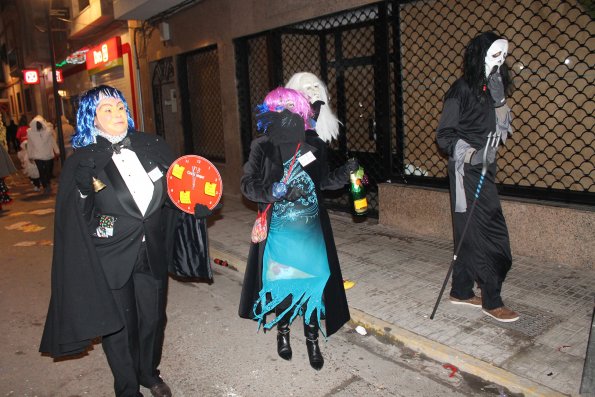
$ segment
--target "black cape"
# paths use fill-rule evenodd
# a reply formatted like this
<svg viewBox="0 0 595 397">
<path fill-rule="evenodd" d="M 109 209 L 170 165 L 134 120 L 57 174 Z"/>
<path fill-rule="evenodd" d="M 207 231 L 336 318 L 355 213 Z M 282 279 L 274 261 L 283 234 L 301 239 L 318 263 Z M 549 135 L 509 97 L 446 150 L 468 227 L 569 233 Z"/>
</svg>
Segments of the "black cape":
<svg viewBox="0 0 595 397">
<path fill-rule="evenodd" d="M 51 278 L 51 298 L 39 351 L 54 357 L 59 357 L 78 354 L 84 352 L 96 337 L 113 333 L 120 330 L 123 326 L 107 283 L 93 243 L 87 231 L 87 225 L 80 207 L 80 196 L 74 180 L 74 173 L 81 160 L 91 157 L 95 162 L 96 171 L 103 169 L 111 160 L 112 152 L 106 149 L 107 141 L 98 138 L 98 144 L 93 144 L 76 150 L 65 162 L 60 177 L 55 210 L 54 243 Z M 157 136 L 137 132 L 129 135 L 133 148 L 139 159 L 148 158 L 157 163 L 162 171 L 166 172 L 175 157 L 165 142 Z M 165 230 L 168 265 L 171 270 L 176 237 L 189 235 L 174 233 L 183 221 L 179 211 L 167 200 L 163 210 L 163 223 Z"/>
</svg>

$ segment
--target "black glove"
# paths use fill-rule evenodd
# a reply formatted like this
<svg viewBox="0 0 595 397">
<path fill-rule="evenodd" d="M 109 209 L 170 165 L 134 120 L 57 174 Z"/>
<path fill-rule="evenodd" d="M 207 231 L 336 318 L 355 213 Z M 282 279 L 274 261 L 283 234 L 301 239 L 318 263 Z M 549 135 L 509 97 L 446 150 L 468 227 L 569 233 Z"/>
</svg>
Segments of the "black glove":
<svg viewBox="0 0 595 397">
<path fill-rule="evenodd" d="M 498 71 L 491 73 L 488 79 L 487 86 L 490 92 L 491 96 L 494 101 L 494 107 L 500 107 L 504 105 L 506 101 L 503 83 L 501 75 Z"/>
<path fill-rule="evenodd" d="M 358 160 L 355 158 L 350 158 L 345 164 L 345 168 L 348 173 L 352 173 L 358 170 L 360 166 Z"/>
<path fill-rule="evenodd" d="M 321 106 L 325 104 L 325 102 L 321 100 L 318 100 L 311 104 L 311 108 L 313 113 L 312 119 L 313 118 L 316 122 L 318 118 L 320 113 Z"/>
<path fill-rule="evenodd" d="M 214 211 L 218 210 L 222 207 L 222 203 L 218 203 L 211 211 L 207 206 L 200 204 L 196 204 L 194 210 L 194 214 L 195 218 L 199 219 L 203 219 L 208 217 L 212 215 Z"/>
<path fill-rule="evenodd" d="M 491 164 L 495 161 L 496 153 L 497 148 L 491 146 L 486 148 L 482 148 L 481 150 L 475 152 L 472 156 L 470 160 L 470 164 L 475 166 L 483 163 L 483 159 L 484 153 L 487 149 L 486 158 L 487 164 Z"/>
<path fill-rule="evenodd" d="M 82 195 L 87 196 L 93 192 L 93 177 L 95 177 L 95 162 L 91 159 L 87 159 L 79 162 L 78 166 L 74 173 L 75 184 Z"/>
<path fill-rule="evenodd" d="M 288 201 L 295 201 L 301 197 L 306 196 L 306 192 L 300 188 L 294 187 L 288 187 L 288 190 L 286 194 L 283 198 L 284 199 Z"/>
</svg>

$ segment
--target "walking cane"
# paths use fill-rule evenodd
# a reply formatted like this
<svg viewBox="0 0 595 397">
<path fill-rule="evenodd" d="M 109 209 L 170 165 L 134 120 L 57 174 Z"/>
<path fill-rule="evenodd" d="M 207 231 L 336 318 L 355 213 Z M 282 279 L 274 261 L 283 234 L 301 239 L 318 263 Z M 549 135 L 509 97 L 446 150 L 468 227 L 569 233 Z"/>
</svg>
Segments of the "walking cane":
<svg viewBox="0 0 595 397">
<path fill-rule="evenodd" d="M 474 199 L 461 235 L 455 251 L 449 268 L 430 317 L 430 319 L 433 319 L 438 307 L 444 291 L 452 272 L 464 239 L 467 230 L 478 200 L 488 166 L 487 158 L 488 148 L 493 147 L 497 149 L 500 137 L 499 133 L 493 133 L 489 132 L 487 139 L 486 148 L 484 149 L 483 158 L 483 163 L 481 175 L 474 195 Z"/>
</svg>

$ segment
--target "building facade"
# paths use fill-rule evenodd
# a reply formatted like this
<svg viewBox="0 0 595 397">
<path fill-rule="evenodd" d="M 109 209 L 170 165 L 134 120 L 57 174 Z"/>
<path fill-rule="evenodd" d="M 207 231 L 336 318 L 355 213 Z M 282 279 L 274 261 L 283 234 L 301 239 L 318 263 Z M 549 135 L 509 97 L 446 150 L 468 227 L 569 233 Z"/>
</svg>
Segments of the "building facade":
<svg viewBox="0 0 595 397">
<path fill-rule="evenodd" d="M 380 222 L 424 234 L 449 238 L 451 233 L 446 164 L 434 141 L 444 94 L 452 82 L 461 75 L 463 51 L 469 40 L 481 31 L 494 30 L 511 40 L 509 61 L 516 89 L 510 100 L 515 134 L 500 152 L 498 182 L 504 199 L 515 252 L 583 265 L 593 264 L 593 253 L 587 248 L 595 243 L 593 208 L 595 198 L 594 107 L 593 35 L 595 28 L 592 6 L 577 0 L 517 2 L 502 0 L 486 4 L 480 1 L 307 1 L 199 1 L 179 13 L 152 19 L 138 29 L 139 44 L 144 48 L 140 69 L 146 129 L 162 134 L 181 153 L 195 153 L 214 159 L 226 182 L 226 194 L 239 194 L 239 181 L 254 132 L 253 109 L 269 90 L 284 84 L 294 72 L 311 71 L 327 81 L 333 104 L 343 125 L 341 137 L 331 145 L 331 159 L 337 166 L 350 156 L 357 156 L 371 177 L 369 200 Z M 328 206 L 350 211 L 348 194 L 344 192 L 326 198 Z M 569 227 L 564 239 L 559 237 L 559 226 Z M 540 220 L 529 215 L 545 214 Z"/>
<path fill-rule="evenodd" d="M 486 3 L 479 0 L 400 1 L 338 0 L 324 1 L 200 0 L 67 0 L 68 18 L 55 18 L 56 61 L 61 69 L 61 109 L 72 123 L 80 93 L 103 82 L 118 87 L 128 100 L 138 129 L 163 136 L 178 155 L 197 154 L 214 161 L 224 179 L 226 194 L 240 195 L 239 183 L 255 130 L 254 108 L 272 88 L 285 84 L 293 73 L 307 70 L 320 76 L 328 85 L 332 105 L 342 123 L 340 138 L 329 146 L 332 166 L 340 165 L 349 157 L 356 156 L 369 174 L 368 198 L 372 215 L 382 223 L 418 233 L 444 238 L 451 238 L 446 159 L 438 150 L 434 138 L 446 90 L 461 73 L 464 48 L 470 39 L 484 30 L 494 30 L 510 39 L 509 63 L 516 89 L 509 100 L 514 116 L 512 137 L 500 151 L 498 180 L 515 252 L 578 265 L 593 265 L 595 185 L 595 105 L 594 12 L 591 2 L 568 0 L 519 2 L 502 0 Z M 0 41 L 5 79 L 0 82 L 0 107 L 12 115 L 42 111 L 53 115 L 50 73 L 48 78 L 47 36 L 42 29 L 27 36 L 13 15 L 40 2 L 33 0 L 3 2 Z M 18 71 L 37 62 L 43 84 L 26 88 Z M 351 208 L 347 191 L 326 195 L 326 206 L 348 212 Z M 44 16 L 43 7 L 30 14 L 33 22 Z M 560 226 L 567 231 L 560 239 Z"/>
</svg>

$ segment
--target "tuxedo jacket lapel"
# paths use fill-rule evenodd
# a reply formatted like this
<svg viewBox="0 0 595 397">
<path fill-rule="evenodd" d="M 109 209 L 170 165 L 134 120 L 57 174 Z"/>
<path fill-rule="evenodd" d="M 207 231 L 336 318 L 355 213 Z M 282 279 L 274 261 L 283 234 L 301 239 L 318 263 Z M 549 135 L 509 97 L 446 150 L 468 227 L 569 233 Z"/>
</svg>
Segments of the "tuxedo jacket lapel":
<svg viewBox="0 0 595 397">
<path fill-rule="evenodd" d="M 139 209 L 126 184 L 114 162 L 111 159 L 107 164 L 104 170 L 111 182 L 115 190 L 116 196 L 126 211 L 134 216 L 141 217 L 143 216 Z M 154 189 L 152 198 L 146 211 L 144 216 L 147 217 L 153 213 L 157 209 L 161 206 L 164 192 L 165 191 L 164 182 L 165 178 L 161 177 L 157 181 L 153 182 Z M 143 167 L 146 173 L 148 171 L 143 163 Z"/>
<path fill-rule="evenodd" d="M 116 196 L 126 211 L 130 214 L 137 217 L 143 217 L 127 186 L 113 160 L 110 160 L 104 169 L 115 191 Z"/>
<path fill-rule="evenodd" d="M 151 201 L 145 213 L 145 217 L 147 217 L 153 213 L 157 209 L 162 205 L 162 200 L 165 188 L 164 189 L 164 185 L 165 177 L 163 176 L 153 183 L 154 187 L 153 196 Z"/>
</svg>

